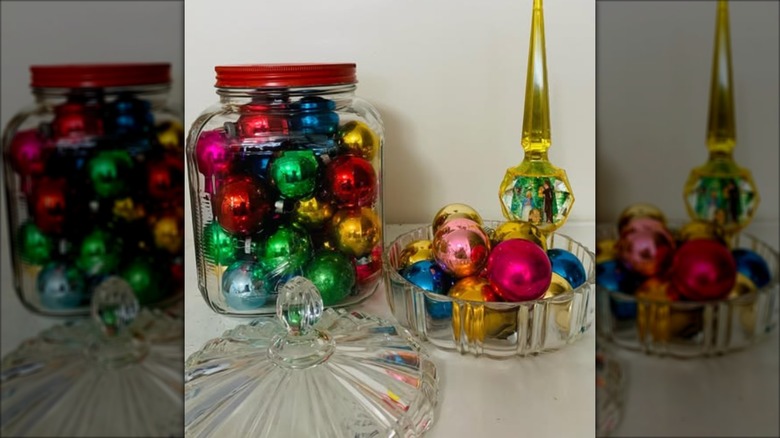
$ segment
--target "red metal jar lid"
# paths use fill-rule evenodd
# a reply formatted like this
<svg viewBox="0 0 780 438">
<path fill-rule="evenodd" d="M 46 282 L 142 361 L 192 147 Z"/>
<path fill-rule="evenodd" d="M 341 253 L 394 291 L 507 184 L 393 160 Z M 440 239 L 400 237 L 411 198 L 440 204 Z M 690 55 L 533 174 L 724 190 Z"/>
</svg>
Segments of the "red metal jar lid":
<svg viewBox="0 0 780 438">
<path fill-rule="evenodd" d="M 47 65 L 31 66 L 31 86 L 35 88 L 78 88 L 113 87 L 164 84 L 170 82 L 170 63 L 123 63 L 121 64 L 83 64 L 61 65 Z"/>
<path fill-rule="evenodd" d="M 219 66 L 215 67 L 216 75 L 216 88 L 251 88 L 274 87 L 296 87 L 352 84 L 357 82 L 355 71 L 357 66 L 353 63 L 344 63 L 340 64 L 272 64 Z"/>
</svg>

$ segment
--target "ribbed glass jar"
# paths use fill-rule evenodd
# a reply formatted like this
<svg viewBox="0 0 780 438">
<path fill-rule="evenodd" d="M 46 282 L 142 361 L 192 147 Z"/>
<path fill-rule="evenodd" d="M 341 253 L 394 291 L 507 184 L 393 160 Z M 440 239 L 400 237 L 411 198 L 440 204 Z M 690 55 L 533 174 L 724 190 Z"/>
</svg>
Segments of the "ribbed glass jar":
<svg viewBox="0 0 780 438">
<path fill-rule="evenodd" d="M 22 302 L 35 313 L 60 316 L 87 314 L 93 288 L 108 275 L 120 275 L 129 282 L 142 305 L 169 303 L 183 292 L 183 189 L 184 183 L 183 130 L 178 114 L 167 105 L 170 82 L 170 65 L 162 64 L 104 64 L 31 66 L 31 84 L 36 103 L 15 115 L 4 131 L 3 147 L 13 271 L 16 289 Z"/>
<path fill-rule="evenodd" d="M 355 64 L 276 64 L 272 65 L 216 66 L 216 88 L 221 102 L 205 110 L 192 126 L 186 143 L 199 289 L 207 302 L 218 313 L 245 315 L 274 313 L 277 290 L 290 277 L 301 274 L 314 282 L 322 294 L 325 306 L 341 306 L 357 303 L 373 293 L 381 277 L 381 256 L 383 244 L 382 173 L 383 123 L 374 107 L 356 96 Z"/>
</svg>

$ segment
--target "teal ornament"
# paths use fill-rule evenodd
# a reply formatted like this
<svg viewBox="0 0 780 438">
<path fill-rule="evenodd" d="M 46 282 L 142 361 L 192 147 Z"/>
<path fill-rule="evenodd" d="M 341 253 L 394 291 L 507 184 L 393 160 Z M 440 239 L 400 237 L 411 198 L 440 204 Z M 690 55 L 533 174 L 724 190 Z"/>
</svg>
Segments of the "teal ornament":
<svg viewBox="0 0 780 438">
<path fill-rule="evenodd" d="M 445 296 L 454 283 L 454 279 L 441 268 L 435 261 L 429 260 L 423 260 L 412 264 L 403 269 L 400 273 L 402 277 L 411 283 L 420 288 L 433 293 Z M 452 314 L 452 303 L 435 301 L 425 296 L 425 307 L 428 314 L 432 319 L 442 319 L 451 318 Z"/>
<path fill-rule="evenodd" d="M 75 265 L 89 276 L 107 275 L 115 272 L 117 269 L 121 260 L 122 249 L 120 243 L 110 234 L 103 230 L 95 230 L 84 238 L 81 243 L 78 257 Z"/>
<path fill-rule="evenodd" d="M 312 258 L 306 266 L 304 270 L 304 276 L 313 282 L 319 291 L 325 306 L 334 305 L 341 301 L 351 293 L 352 289 L 356 283 L 357 274 L 352 259 L 341 253 L 336 251 L 326 250 L 319 250 Z"/>
<path fill-rule="evenodd" d="M 238 238 L 232 235 L 223 228 L 216 222 L 212 222 L 204 228 L 203 235 L 205 254 L 207 260 L 217 265 L 227 266 L 233 263 L 236 259 L 236 254 L 238 247 Z"/>
<path fill-rule="evenodd" d="M 51 263 L 42 269 L 37 278 L 36 285 L 41 304 L 44 308 L 52 310 L 64 310 L 78 308 L 85 304 L 87 299 L 84 275 L 75 267 L 60 263 Z"/>
<path fill-rule="evenodd" d="M 315 135 L 326 136 L 335 134 L 337 130 L 339 122 L 339 115 L 333 111 L 335 108 L 335 102 L 318 96 L 310 96 L 301 99 L 291 105 L 295 111 L 291 121 L 291 125 L 292 129 L 306 135 Z"/>
<path fill-rule="evenodd" d="M 249 261 L 239 261 L 229 266 L 224 273 L 222 277 L 222 294 L 228 306 L 235 310 L 256 310 L 263 306 L 267 300 L 268 296 L 264 284 L 262 270 L 257 263 Z"/>
<path fill-rule="evenodd" d="M 18 234 L 20 253 L 20 258 L 26 263 L 34 265 L 44 265 L 51 259 L 54 248 L 53 240 L 41 231 L 32 221 L 27 221 L 19 229 Z"/>
<path fill-rule="evenodd" d="M 123 195 L 129 192 L 131 184 L 130 182 L 134 164 L 132 159 L 128 152 L 123 150 L 111 150 L 97 153 L 87 164 L 87 171 L 94 190 L 97 195 L 102 198 L 115 198 Z"/>
<path fill-rule="evenodd" d="M 319 164 L 312 150 L 294 150 L 283 152 L 270 163 L 270 177 L 273 184 L 279 191 L 283 197 L 294 200 L 312 197 L 316 188 L 319 171 Z"/>
<path fill-rule="evenodd" d="M 582 262 L 571 252 L 558 248 L 548 249 L 547 254 L 550 260 L 553 273 L 556 273 L 568 281 L 574 290 L 586 282 L 587 276 Z"/>
</svg>

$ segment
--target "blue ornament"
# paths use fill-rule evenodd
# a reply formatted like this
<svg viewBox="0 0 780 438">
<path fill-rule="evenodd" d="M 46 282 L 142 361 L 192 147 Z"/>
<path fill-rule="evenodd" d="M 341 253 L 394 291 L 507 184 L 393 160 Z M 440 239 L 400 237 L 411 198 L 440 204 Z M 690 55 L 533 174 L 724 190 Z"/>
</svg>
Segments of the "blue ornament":
<svg viewBox="0 0 780 438">
<path fill-rule="evenodd" d="M 76 308 L 86 304 L 86 292 L 84 276 L 77 268 L 61 263 L 51 263 L 41 270 L 38 276 L 36 284 L 42 306 L 49 309 L 59 310 Z"/>
<path fill-rule="evenodd" d="M 403 278 L 417 286 L 425 290 L 445 296 L 454 283 L 454 279 L 441 268 L 435 261 L 427 260 L 422 260 L 406 267 L 400 273 Z M 441 302 L 425 297 L 425 304 L 428 314 L 434 319 L 438 319 L 451 318 L 452 312 L 452 306 L 451 302 Z"/>
<path fill-rule="evenodd" d="M 328 136 L 336 133 L 339 122 L 338 114 L 332 111 L 335 109 L 335 102 L 319 97 L 305 97 L 292 105 L 295 113 L 290 122 L 293 130 L 298 131 L 305 135 L 319 135 Z"/>
<path fill-rule="evenodd" d="M 229 307 L 235 310 L 255 310 L 263 306 L 267 299 L 262 273 L 258 264 L 250 261 L 238 261 L 229 266 L 223 274 L 222 283 L 222 293 Z"/>
<path fill-rule="evenodd" d="M 586 282 L 587 276 L 582 262 L 571 252 L 557 248 L 546 251 L 551 262 L 552 268 L 552 272 L 557 274 L 566 279 L 574 290 Z"/>
<path fill-rule="evenodd" d="M 759 289 L 767 285 L 771 279 L 771 275 L 769 266 L 765 259 L 755 252 L 744 248 L 732 250 L 732 254 L 736 262 L 737 271 L 751 280 L 755 285 Z"/>
<path fill-rule="evenodd" d="M 121 95 L 115 100 L 107 104 L 107 108 L 106 113 L 107 117 L 105 125 L 107 133 L 110 135 L 123 137 L 128 136 L 136 137 L 149 134 L 154 130 L 154 119 L 149 102 L 137 98 L 131 95 Z"/>
<path fill-rule="evenodd" d="M 627 271 L 615 260 L 609 260 L 596 265 L 596 282 L 597 286 L 613 291 L 630 294 L 634 293 L 639 286 L 643 282 L 643 278 Z M 635 302 L 622 300 L 616 297 L 610 296 L 610 304 L 613 316 L 620 320 L 635 319 L 637 310 Z"/>
</svg>

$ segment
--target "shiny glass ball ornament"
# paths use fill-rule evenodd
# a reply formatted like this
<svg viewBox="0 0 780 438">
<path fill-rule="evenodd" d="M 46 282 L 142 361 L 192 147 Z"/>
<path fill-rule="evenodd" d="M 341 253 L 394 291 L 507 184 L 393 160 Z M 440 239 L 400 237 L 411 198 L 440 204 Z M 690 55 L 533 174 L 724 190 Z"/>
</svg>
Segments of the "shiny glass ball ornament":
<svg viewBox="0 0 780 438">
<path fill-rule="evenodd" d="M 142 203 L 137 202 L 131 197 L 122 198 L 114 200 L 114 204 L 111 212 L 117 217 L 129 221 L 134 221 L 142 218 L 146 215 L 146 211 Z"/>
<path fill-rule="evenodd" d="M 356 283 L 356 269 L 351 258 L 336 251 L 321 250 L 315 253 L 304 269 L 304 276 L 310 280 L 316 286 L 320 293 L 324 306 L 334 305 L 341 301 L 349 295 Z"/>
<path fill-rule="evenodd" d="M 133 160 L 127 151 L 121 150 L 111 150 L 99 152 L 91 159 L 87 162 L 87 170 L 95 193 L 102 198 L 114 198 L 119 197 L 127 193 L 131 188 L 131 176 L 133 172 L 134 164 Z"/>
<path fill-rule="evenodd" d="M 357 281 L 359 285 L 371 280 L 382 270 L 382 248 L 378 245 L 371 251 L 369 255 L 360 258 L 355 261 L 357 277 Z"/>
<path fill-rule="evenodd" d="M 238 310 L 253 310 L 262 307 L 266 302 L 268 298 L 263 280 L 262 268 L 257 263 L 249 261 L 238 261 L 229 266 L 225 271 L 222 277 L 222 294 L 228 306 L 233 309 Z"/>
<path fill-rule="evenodd" d="M 470 276 L 457 280 L 449 290 L 448 294 L 451 298 L 468 301 L 485 302 L 498 302 L 502 301 L 500 297 L 496 292 L 492 284 L 485 278 L 477 276 Z"/>
<path fill-rule="evenodd" d="M 735 282 L 737 271 L 736 261 L 727 247 L 717 241 L 709 240 L 692 240 L 683 244 L 675 253 L 670 272 L 670 278 L 673 285 L 684 298 L 696 301 L 703 300 L 715 300 L 727 296 L 733 287 Z"/>
<path fill-rule="evenodd" d="M 226 179 L 224 184 L 220 186 L 215 199 L 214 206 L 215 218 L 224 229 L 233 234 L 246 235 L 251 234 L 261 229 L 272 211 L 273 207 L 269 189 L 262 180 L 246 176 L 234 176 Z"/>
<path fill-rule="evenodd" d="M 697 239 L 704 239 L 715 240 L 725 245 L 727 244 L 727 240 L 724 228 L 714 222 L 699 220 L 694 220 L 684 225 L 677 231 L 676 236 L 681 243 Z"/>
<path fill-rule="evenodd" d="M 148 134 L 153 131 L 154 122 L 154 118 L 151 112 L 151 106 L 149 102 L 129 94 L 118 96 L 116 100 L 109 102 L 106 106 L 105 129 L 109 135 L 118 136 L 136 137 Z"/>
<path fill-rule="evenodd" d="M 454 283 L 454 279 L 441 268 L 436 262 L 425 260 L 414 263 L 400 271 L 401 276 L 411 283 L 422 289 L 438 294 L 446 295 Z M 452 314 L 452 303 L 448 302 L 440 302 L 431 300 L 425 296 L 425 304 L 427 312 L 432 319 L 438 319 L 449 318 Z"/>
<path fill-rule="evenodd" d="M 120 244 L 110 233 L 104 230 L 98 229 L 89 234 L 82 240 L 76 261 L 77 267 L 91 277 L 110 274 L 116 271 L 121 261 L 122 249 Z"/>
<path fill-rule="evenodd" d="M 516 331 L 517 326 L 515 313 L 511 310 L 504 310 L 492 309 L 480 304 L 467 303 L 462 306 L 456 305 L 452 306 L 452 316 L 453 336 L 458 341 L 464 331 L 469 340 L 483 340 L 487 337 L 493 337 L 504 338 L 504 334 Z M 471 276 L 458 280 L 450 289 L 448 294 L 451 298 L 455 299 L 480 303 L 501 301 L 490 282 L 483 277 Z"/>
<path fill-rule="evenodd" d="M 553 297 L 566 292 L 573 290 L 572 285 L 567 281 L 568 280 L 554 271 L 551 278 L 551 283 L 547 290 L 545 291 L 544 298 L 548 298 Z"/>
<path fill-rule="evenodd" d="M 461 218 L 451 219 L 440 226 L 435 233 L 432 244 L 434 259 L 445 271 L 457 278 L 462 278 L 477 274 L 484 268 L 490 253 L 490 240 L 479 224 L 471 219 Z"/>
<path fill-rule="evenodd" d="M 653 218 L 642 217 L 632 219 L 623 225 L 620 234 L 620 236 L 642 231 L 655 231 L 672 234 L 671 233 L 662 222 Z"/>
<path fill-rule="evenodd" d="M 622 233 L 624 226 L 628 224 L 632 220 L 638 218 L 647 218 L 655 220 L 666 226 L 666 218 L 663 212 L 657 207 L 653 205 L 644 203 L 637 203 L 629 206 L 622 211 L 618 220 L 618 231 Z"/>
<path fill-rule="evenodd" d="M 333 135 L 337 130 L 339 121 L 339 117 L 337 113 L 333 112 L 336 103 L 331 100 L 316 96 L 307 96 L 292 104 L 293 110 L 297 110 L 290 120 L 290 128 L 305 135 Z"/>
<path fill-rule="evenodd" d="M 643 300 L 638 303 L 637 318 L 637 326 L 639 337 L 643 339 L 650 337 L 657 342 L 668 342 L 675 338 L 685 338 L 700 332 L 702 327 L 701 309 L 684 310 L 673 308 L 668 304 L 679 299 L 679 295 L 673 286 L 666 280 L 654 277 L 648 279 L 637 289 L 636 296 Z"/>
<path fill-rule="evenodd" d="M 743 275 L 752 281 L 756 288 L 762 288 L 771 282 L 771 272 L 767 261 L 756 252 L 745 248 L 739 248 L 732 251 L 738 273 Z"/>
<path fill-rule="evenodd" d="M 586 282 L 587 276 L 582 262 L 571 252 L 558 248 L 554 248 L 547 251 L 548 256 L 550 259 L 553 272 L 561 276 L 570 284 L 572 288 L 577 288 Z"/>
<path fill-rule="evenodd" d="M 86 103 L 74 100 L 70 100 L 54 107 L 54 118 L 51 124 L 51 132 L 55 140 L 67 138 L 93 136 L 103 135 L 104 131 L 104 126 L 101 114 L 102 109 L 98 105 Z"/>
<path fill-rule="evenodd" d="M 405 246 L 399 257 L 398 267 L 402 269 L 419 261 L 426 260 L 434 260 L 433 249 L 431 240 L 423 239 L 425 240 L 420 240 L 414 241 Z"/>
<path fill-rule="evenodd" d="M 499 295 L 506 301 L 522 301 L 533 300 L 543 296 L 551 283 L 552 269 L 550 260 L 545 252 L 537 245 L 529 241 L 521 239 L 512 239 L 499 243 L 489 254 L 486 270 L 487 277 L 495 287 Z"/>
<path fill-rule="evenodd" d="M 205 179 L 205 189 L 206 193 L 214 194 L 219 185 L 218 183 L 220 178 L 227 174 L 230 166 L 231 156 L 228 137 L 223 130 L 202 131 L 198 139 L 195 148 L 195 155 L 198 171 L 204 175 Z"/>
<path fill-rule="evenodd" d="M 356 156 L 344 155 L 336 158 L 327 165 L 325 173 L 325 188 L 331 196 L 334 203 L 340 207 L 360 207 L 372 205 L 377 198 L 377 175 L 371 163 L 364 159 Z"/>
<path fill-rule="evenodd" d="M 596 263 L 599 263 L 618 258 L 617 257 L 617 240 L 611 239 L 604 239 L 598 241 L 596 245 Z"/>
<path fill-rule="evenodd" d="M 268 231 L 260 236 L 256 254 L 258 262 L 265 271 L 273 271 L 283 267 L 294 269 L 301 269 L 311 257 L 313 252 L 312 242 L 306 230 L 294 224 L 286 223 Z"/>
<path fill-rule="evenodd" d="M 475 222 L 481 226 L 483 225 L 483 220 L 477 211 L 468 205 L 460 203 L 454 203 L 443 206 L 436 214 L 432 222 L 432 229 L 435 233 L 441 225 L 451 219 L 462 218 L 469 219 Z"/>
<path fill-rule="evenodd" d="M 146 305 L 160 300 L 167 294 L 163 287 L 163 281 L 162 274 L 158 266 L 150 259 L 143 257 L 137 257 L 129 262 L 121 271 L 121 277 L 131 286 L 136 297 L 141 305 Z"/>
<path fill-rule="evenodd" d="M 279 191 L 283 197 L 290 199 L 298 199 L 309 198 L 312 196 L 317 185 L 317 179 L 319 171 L 319 164 L 312 150 L 298 150 L 294 151 L 284 151 L 270 162 L 270 179 L 272 183 Z"/>
<path fill-rule="evenodd" d="M 342 209 L 337 211 L 331 220 L 330 231 L 332 242 L 337 250 L 354 257 L 358 258 L 369 254 L 376 246 L 380 242 L 382 229 L 380 220 L 376 213 L 370 208 L 363 207 L 355 209 Z"/>
<path fill-rule="evenodd" d="M 30 129 L 28 130 L 19 131 L 13 136 L 9 149 L 9 160 L 14 171 L 23 176 L 31 176 L 43 174 L 45 170 L 46 156 L 45 141 L 36 129 Z"/>
<path fill-rule="evenodd" d="M 252 112 L 246 112 L 239 117 L 235 124 L 236 134 L 237 138 L 270 138 L 284 136 L 290 133 L 290 122 L 287 117 L 266 111 L 267 106 L 250 104 L 246 107 L 252 107 Z"/>
<path fill-rule="evenodd" d="M 183 189 L 184 173 L 183 162 L 180 157 L 170 154 L 166 154 L 163 158 L 149 161 L 146 165 L 147 179 L 147 192 L 152 199 L 161 200 L 177 200 L 183 196 Z"/>
<path fill-rule="evenodd" d="M 666 271 L 674 255 L 675 243 L 672 236 L 668 231 L 657 229 L 650 230 L 644 229 L 622 234 L 619 239 L 617 245 L 618 257 L 622 264 L 630 270 L 646 277 L 660 275 Z"/>
<path fill-rule="evenodd" d="M 183 248 L 184 233 L 183 232 L 183 220 L 178 217 L 172 215 L 168 215 L 161 218 L 154 223 L 153 228 L 153 235 L 154 245 L 158 248 L 173 254 L 179 254 Z"/>
<path fill-rule="evenodd" d="M 346 154 L 358 156 L 370 161 L 374 159 L 380 146 L 380 140 L 377 134 L 365 123 L 361 121 L 349 121 L 339 128 L 338 140 L 339 148 Z"/>
<path fill-rule="evenodd" d="M 543 250 L 547 251 L 547 240 L 539 228 L 529 222 L 517 221 L 508 221 L 502 223 L 495 229 L 491 241 L 496 244 L 509 239 L 523 239 L 528 240 L 540 246 Z"/>
<path fill-rule="evenodd" d="M 203 244 L 206 254 L 206 259 L 217 265 L 230 265 L 235 261 L 239 243 L 237 238 L 229 233 L 216 222 L 213 222 L 206 226 L 203 232 Z"/>
<path fill-rule="evenodd" d="M 26 263 L 34 265 L 43 265 L 50 261 L 54 253 L 54 244 L 51 238 L 40 230 L 32 221 L 27 221 L 19 229 L 18 234 L 20 253 L 20 258 Z"/>
<path fill-rule="evenodd" d="M 323 227 L 332 217 L 334 213 L 334 208 L 330 202 L 324 201 L 315 196 L 305 199 L 297 200 L 292 215 L 295 222 L 308 228 L 315 229 Z"/>
<path fill-rule="evenodd" d="M 642 282 L 646 279 L 638 274 L 630 271 L 626 268 L 617 260 L 609 260 L 596 264 L 596 281 L 597 285 L 612 291 L 629 294 L 633 294 Z"/>
<path fill-rule="evenodd" d="M 184 136 L 183 126 L 178 121 L 168 121 L 161 123 L 156 127 L 157 139 L 160 144 L 167 150 L 172 151 L 178 151 L 182 149 Z"/>
<path fill-rule="evenodd" d="M 40 300 L 43 307 L 50 309 L 70 309 L 80 307 L 87 300 L 85 281 L 82 273 L 76 267 L 60 263 L 51 263 L 42 269 L 38 275 L 36 285 Z"/>
<path fill-rule="evenodd" d="M 36 224 L 44 233 L 58 235 L 63 233 L 66 221 L 68 204 L 67 199 L 67 183 L 65 179 L 54 179 L 45 177 L 35 182 L 34 186 L 32 199 L 33 217 Z"/>
</svg>

